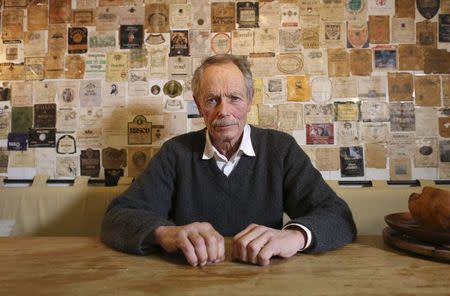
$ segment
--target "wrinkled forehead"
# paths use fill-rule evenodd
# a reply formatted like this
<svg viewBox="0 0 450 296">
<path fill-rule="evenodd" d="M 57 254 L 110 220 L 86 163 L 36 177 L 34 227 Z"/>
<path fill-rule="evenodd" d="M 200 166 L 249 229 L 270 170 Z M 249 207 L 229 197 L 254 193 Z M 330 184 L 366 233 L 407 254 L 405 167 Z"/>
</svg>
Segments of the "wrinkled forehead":
<svg viewBox="0 0 450 296">
<path fill-rule="evenodd" d="M 243 75 L 237 66 L 232 63 L 228 63 L 224 64 L 217 64 L 208 66 L 204 71 L 200 86 L 202 95 L 210 93 L 236 93 L 245 94 L 246 90 L 245 81 Z"/>
</svg>

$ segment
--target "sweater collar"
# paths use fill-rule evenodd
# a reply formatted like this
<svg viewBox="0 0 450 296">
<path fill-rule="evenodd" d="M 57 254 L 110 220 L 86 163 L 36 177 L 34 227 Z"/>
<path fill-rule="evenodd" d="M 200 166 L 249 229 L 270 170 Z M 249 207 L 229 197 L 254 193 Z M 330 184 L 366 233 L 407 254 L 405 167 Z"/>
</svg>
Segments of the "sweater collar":
<svg viewBox="0 0 450 296">
<path fill-rule="evenodd" d="M 252 145 L 251 138 L 250 133 L 251 135 L 251 129 L 250 127 L 247 123 L 244 127 L 243 131 L 243 135 L 241 143 L 237 151 L 236 150 L 236 154 L 240 152 L 240 151 L 244 154 L 248 156 L 256 156 L 255 152 Z M 209 159 L 213 158 L 215 154 L 221 155 L 219 151 L 212 144 L 208 130 L 206 130 L 206 140 L 203 154 L 202 159 L 208 160 Z"/>
</svg>

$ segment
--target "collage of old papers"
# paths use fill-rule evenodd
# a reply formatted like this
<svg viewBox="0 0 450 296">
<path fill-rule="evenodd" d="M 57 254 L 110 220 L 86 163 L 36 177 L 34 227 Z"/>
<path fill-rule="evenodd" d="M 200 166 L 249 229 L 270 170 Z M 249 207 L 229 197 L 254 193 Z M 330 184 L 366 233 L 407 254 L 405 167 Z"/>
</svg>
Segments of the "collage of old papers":
<svg viewBox="0 0 450 296">
<path fill-rule="evenodd" d="M 450 0 L 272 0 L 247 1 L 162 0 L 2 0 L 1 5 L 0 75 L 0 176 L 19 178 L 24 176 L 45 175 L 55 179 L 82 176 L 104 179 L 111 185 L 121 176 L 135 177 L 140 173 L 166 140 L 180 134 L 204 128 L 204 124 L 193 99 L 190 82 L 193 72 L 205 57 L 225 53 L 245 56 L 251 64 L 255 90 L 252 108 L 248 115 L 249 123 L 259 127 L 277 129 L 293 135 L 326 179 L 450 179 Z"/>
</svg>

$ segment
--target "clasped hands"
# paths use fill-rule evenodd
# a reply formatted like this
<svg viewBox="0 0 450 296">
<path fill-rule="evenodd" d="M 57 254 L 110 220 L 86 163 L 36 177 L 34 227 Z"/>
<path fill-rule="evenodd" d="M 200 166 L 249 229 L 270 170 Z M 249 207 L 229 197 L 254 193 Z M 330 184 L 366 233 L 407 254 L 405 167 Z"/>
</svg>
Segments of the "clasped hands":
<svg viewBox="0 0 450 296">
<path fill-rule="evenodd" d="M 210 223 L 202 222 L 196 222 L 191 224 L 180 226 L 161 226 L 155 229 L 154 236 L 157 243 L 166 251 L 170 253 L 178 251 L 181 251 L 190 265 L 195 266 L 202 266 L 222 262 L 225 258 L 225 239 L 214 229 Z M 235 260 L 264 266 L 269 264 L 272 257 L 277 256 L 284 258 L 290 257 L 297 253 L 305 244 L 305 237 L 301 231 L 290 229 L 279 230 L 256 224 L 252 224 L 233 237 L 232 249 L 232 256 Z"/>
</svg>

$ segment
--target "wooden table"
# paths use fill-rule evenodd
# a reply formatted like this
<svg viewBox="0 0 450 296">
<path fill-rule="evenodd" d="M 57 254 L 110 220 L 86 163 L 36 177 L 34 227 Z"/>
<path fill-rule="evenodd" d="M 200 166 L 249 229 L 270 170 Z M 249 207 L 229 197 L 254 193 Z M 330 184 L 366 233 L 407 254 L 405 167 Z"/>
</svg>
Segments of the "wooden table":
<svg viewBox="0 0 450 296">
<path fill-rule="evenodd" d="M 180 257 L 157 254 L 143 257 L 120 253 L 105 246 L 95 237 L 18 237 L 0 238 L 0 295 L 123 295 L 127 296 L 140 295 L 292 295 L 450 295 L 450 265 L 408 255 L 390 248 L 383 244 L 381 236 L 362 236 L 354 243 L 338 250 L 318 255 L 298 255 L 288 260 L 276 259 L 267 267 L 254 266 L 230 261 L 230 255 L 228 251 L 226 261 L 214 266 L 198 267 L 188 267 Z"/>
</svg>

